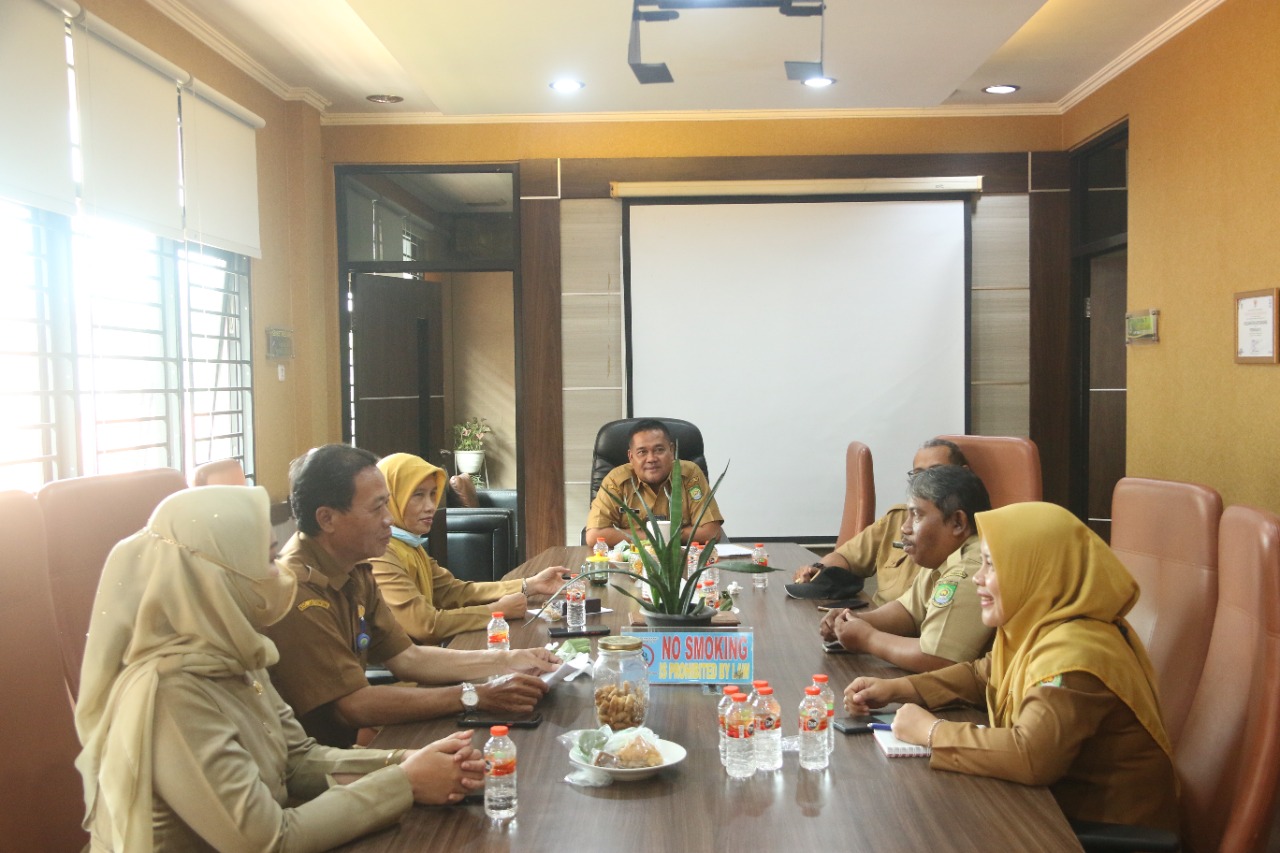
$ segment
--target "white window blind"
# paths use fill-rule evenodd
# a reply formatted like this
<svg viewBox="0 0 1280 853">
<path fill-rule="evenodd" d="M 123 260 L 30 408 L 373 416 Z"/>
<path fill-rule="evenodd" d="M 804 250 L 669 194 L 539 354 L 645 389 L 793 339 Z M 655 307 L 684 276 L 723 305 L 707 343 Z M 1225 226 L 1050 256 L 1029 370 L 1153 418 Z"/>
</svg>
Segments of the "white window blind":
<svg viewBox="0 0 1280 853">
<path fill-rule="evenodd" d="M 75 188 L 72 173 L 68 72 L 64 14 L 37 0 L 5 0 L 0 7 L 0 115 L 7 117 L 0 124 L 0 196 L 24 205 L 68 215 L 75 211 Z"/>
<path fill-rule="evenodd" d="M 192 85 L 182 90 L 182 137 L 187 236 L 188 240 L 257 258 L 261 258 L 256 165 L 256 129 L 265 124 L 261 119 L 231 103 L 193 79 Z"/>
</svg>

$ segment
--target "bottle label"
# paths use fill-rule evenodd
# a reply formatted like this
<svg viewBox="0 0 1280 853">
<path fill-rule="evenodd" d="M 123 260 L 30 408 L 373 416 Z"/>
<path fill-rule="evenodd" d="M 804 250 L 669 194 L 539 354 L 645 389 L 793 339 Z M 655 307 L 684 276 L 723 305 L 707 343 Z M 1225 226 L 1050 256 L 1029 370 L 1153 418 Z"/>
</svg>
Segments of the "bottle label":
<svg viewBox="0 0 1280 853">
<path fill-rule="evenodd" d="M 586 594 L 584 590 L 578 587 L 570 587 L 565 590 L 565 597 L 567 601 L 573 602 L 584 601 L 586 597 Z"/>
<path fill-rule="evenodd" d="M 740 723 L 727 726 L 726 733 L 728 737 L 735 738 L 751 738 L 754 734 L 754 722 Z"/>
<path fill-rule="evenodd" d="M 485 773 L 489 776 L 500 777 L 514 774 L 516 771 L 516 757 L 500 759 L 492 755 L 485 755 Z"/>
<path fill-rule="evenodd" d="M 769 714 L 759 720 L 759 727 L 761 731 L 779 729 L 781 724 L 780 716 L 773 714 Z"/>
<path fill-rule="evenodd" d="M 489 632 L 487 641 L 490 646 L 506 644 L 509 642 L 509 631 L 499 631 L 497 632 Z"/>
<path fill-rule="evenodd" d="M 816 732 L 817 731 L 825 731 L 828 727 L 828 717 L 825 715 L 820 715 L 801 714 L 799 722 L 799 726 L 802 731 Z"/>
</svg>

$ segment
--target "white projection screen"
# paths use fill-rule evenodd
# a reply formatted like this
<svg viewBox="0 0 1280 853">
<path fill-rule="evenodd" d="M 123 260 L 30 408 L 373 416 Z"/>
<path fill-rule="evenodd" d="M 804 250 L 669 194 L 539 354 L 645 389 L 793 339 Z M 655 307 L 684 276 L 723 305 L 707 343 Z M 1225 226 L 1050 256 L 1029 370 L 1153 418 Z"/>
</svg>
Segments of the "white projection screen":
<svg viewBox="0 0 1280 853">
<path fill-rule="evenodd" d="M 843 507 L 846 445 L 854 439 L 866 443 L 873 453 L 878 513 L 903 500 L 913 452 L 923 440 L 942 433 L 965 433 L 967 206 L 963 200 L 905 200 L 738 203 L 630 203 L 627 207 L 627 340 L 632 415 L 687 418 L 703 431 L 712 483 L 727 463 L 731 465 L 718 496 L 729 538 L 832 540 L 838 531 Z"/>
</svg>

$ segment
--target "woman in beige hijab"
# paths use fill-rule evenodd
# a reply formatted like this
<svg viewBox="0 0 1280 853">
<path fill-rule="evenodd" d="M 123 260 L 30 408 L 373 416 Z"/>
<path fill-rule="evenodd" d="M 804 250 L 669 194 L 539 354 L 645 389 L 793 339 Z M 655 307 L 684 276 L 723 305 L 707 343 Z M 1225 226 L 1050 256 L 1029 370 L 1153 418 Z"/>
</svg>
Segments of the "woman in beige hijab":
<svg viewBox="0 0 1280 853">
<path fill-rule="evenodd" d="M 92 851 L 253 850 L 324 850 L 395 822 L 414 802 L 443 804 L 481 786 L 483 764 L 464 732 L 414 752 L 323 748 L 307 737 L 268 679 L 266 668 L 277 661 L 276 647 L 257 630 L 281 618 L 293 602 L 294 578 L 272 564 L 267 494 L 260 488 L 212 486 L 178 492 L 160 504 L 143 530 L 113 548 L 100 579 L 87 641 L 75 721 L 84 748 L 76 763 L 84 781 Z M 346 786 L 331 784 L 331 773 L 358 776 Z M 288 809 L 286 801 L 311 801 Z"/>
<path fill-rule="evenodd" d="M 1139 825 L 1177 831 L 1176 785 L 1170 746 L 1159 712 L 1153 671 L 1143 645 L 1124 618 L 1139 598 L 1137 584 L 1108 546 L 1067 510 L 1048 503 L 1019 503 L 976 515 L 983 564 L 975 578 L 984 624 L 997 629 L 992 650 L 984 659 L 906 678 L 892 679 L 856 678 L 845 691 L 845 708 L 857 714 L 893 702 L 907 702 L 896 714 L 892 729 L 899 739 L 932 747 L 932 768 L 996 777 L 1026 784 L 1048 785 L 1068 819 Z M 990 727 L 941 720 L 926 710 L 959 701 L 987 708 Z"/>
</svg>

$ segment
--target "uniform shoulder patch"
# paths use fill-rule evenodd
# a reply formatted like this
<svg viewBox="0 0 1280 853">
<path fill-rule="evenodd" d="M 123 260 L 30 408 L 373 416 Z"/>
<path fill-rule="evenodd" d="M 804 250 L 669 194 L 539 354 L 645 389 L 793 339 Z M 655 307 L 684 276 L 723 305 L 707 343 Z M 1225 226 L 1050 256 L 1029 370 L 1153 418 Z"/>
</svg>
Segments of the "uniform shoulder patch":
<svg viewBox="0 0 1280 853">
<path fill-rule="evenodd" d="M 702 491 L 699 486 L 694 485 L 689 491 L 689 494 L 692 500 L 697 501 L 701 500 L 702 496 Z"/>
<path fill-rule="evenodd" d="M 1061 673 L 1050 678 L 1045 679 L 1039 682 L 1039 686 L 1061 687 L 1063 683 L 1063 678 Z"/>
<path fill-rule="evenodd" d="M 305 600 L 297 605 L 298 612 L 303 612 L 312 607 L 320 607 L 324 609 L 331 609 L 330 603 L 322 599 L 313 598 Z"/>
<path fill-rule="evenodd" d="M 955 593 L 958 586 L 958 582 L 952 581 L 940 581 L 935 585 L 931 601 L 934 606 L 941 607 L 948 606 L 954 599 Z"/>
</svg>

